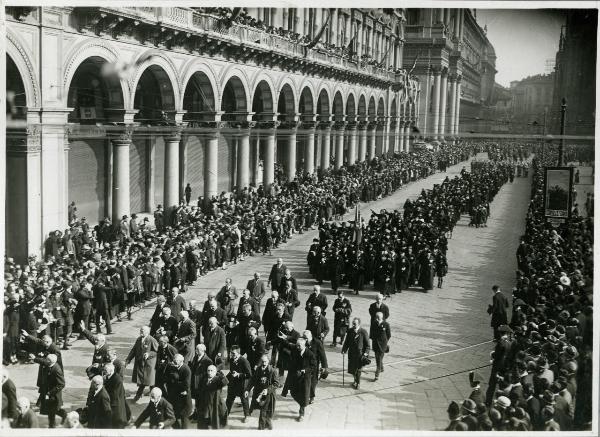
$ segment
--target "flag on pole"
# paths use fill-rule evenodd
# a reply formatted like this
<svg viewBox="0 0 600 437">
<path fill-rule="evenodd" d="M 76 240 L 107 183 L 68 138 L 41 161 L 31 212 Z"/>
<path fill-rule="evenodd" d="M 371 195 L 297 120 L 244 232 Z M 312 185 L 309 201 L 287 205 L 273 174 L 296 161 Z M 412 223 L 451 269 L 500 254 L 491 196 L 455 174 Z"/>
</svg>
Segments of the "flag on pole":
<svg viewBox="0 0 600 437">
<path fill-rule="evenodd" d="M 320 40 L 323 34 L 327 28 L 331 17 L 331 9 L 327 9 L 328 14 L 325 21 L 315 35 L 315 36 L 312 41 L 305 46 L 306 49 L 310 49 L 314 47 Z"/>
<path fill-rule="evenodd" d="M 355 225 L 354 240 L 358 246 L 359 244 L 360 246 L 362 239 L 362 235 L 361 218 L 361 214 L 357 203 L 355 210 Z"/>
</svg>

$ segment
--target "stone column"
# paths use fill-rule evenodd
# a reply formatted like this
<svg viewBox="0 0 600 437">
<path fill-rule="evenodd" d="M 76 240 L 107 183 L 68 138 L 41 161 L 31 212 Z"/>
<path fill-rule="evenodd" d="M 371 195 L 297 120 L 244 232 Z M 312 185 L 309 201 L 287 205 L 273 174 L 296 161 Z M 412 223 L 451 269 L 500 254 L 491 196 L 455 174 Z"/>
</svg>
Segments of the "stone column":
<svg viewBox="0 0 600 437">
<path fill-rule="evenodd" d="M 288 181 L 292 181 L 295 179 L 297 166 L 296 164 L 297 142 L 297 122 L 295 121 L 286 125 L 287 129 L 291 131 L 287 135 L 287 143 L 285 165 L 285 170 Z"/>
<path fill-rule="evenodd" d="M 322 171 L 329 169 L 330 163 L 330 155 L 331 157 L 330 148 L 330 142 L 332 130 L 331 129 L 331 125 L 330 121 L 320 122 L 321 152 L 321 167 L 320 165 Z"/>
<path fill-rule="evenodd" d="M 329 27 L 328 31 L 329 35 L 329 42 L 337 46 L 338 44 L 338 36 L 339 38 L 338 31 L 338 13 L 339 9 L 336 8 L 332 11 L 328 26 Z"/>
<path fill-rule="evenodd" d="M 173 128 L 165 137 L 164 180 L 164 194 L 163 198 L 166 223 L 171 223 L 171 211 L 180 203 L 179 192 L 179 144 L 181 140 L 181 128 Z M 116 217 L 114 209 L 115 204 L 113 199 L 113 216 Z"/>
<path fill-rule="evenodd" d="M 356 161 L 357 131 L 357 125 L 355 116 L 347 116 L 347 126 L 346 130 L 348 133 L 348 147 L 347 166 L 352 166 Z"/>
<path fill-rule="evenodd" d="M 341 168 L 343 165 L 344 159 L 344 142 L 345 122 L 338 122 L 335 124 L 336 140 L 335 167 L 336 170 Z"/>
<path fill-rule="evenodd" d="M 133 128 L 129 127 L 117 136 L 111 138 L 113 151 L 112 182 L 112 221 L 114 225 L 118 224 L 124 215 L 130 215 L 130 148 L 132 141 Z"/>
<path fill-rule="evenodd" d="M 370 161 L 374 158 L 376 153 L 377 124 L 375 121 L 371 121 L 367 127 L 368 150 L 368 160 Z"/>
<path fill-rule="evenodd" d="M 276 133 L 275 128 L 268 130 L 263 140 L 263 157 L 264 155 L 263 164 L 263 188 L 266 190 L 270 188 L 274 181 L 275 148 L 276 137 Z"/>
<path fill-rule="evenodd" d="M 344 14 L 344 26 L 345 30 L 344 39 L 344 46 L 346 46 L 349 44 L 350 40 L 353 36 L 352 31 L 353 31 L 352 26 L 350 19 L 350 16 L 346 14 L 345 16 Z"/>
<path fill-rule="evenodd" d="M 401 120 L 400 122 L 401 117 L 397 117 L 396 122 L 394 128 L 394 138 L 395 138 L 393 151 L 396 152 L 400 152 L 402 151 L 402 147 L 400 142 L 401 140 Z"/>
<path fill-rule="evenodd" d="M 438 131 L 440 140 L 444 139 L 446 119 L 447 92 L 447 83 L 448 69 L 444 68 L 441 75 L 440 98 L 440 107 Z"/>
<path fill-rule="evenodd" d="M 456 93 L 457 89 L 456 84 L 456 76 L 452 73 L 448 78 L 450 85 L 450 96 L 449 109 L 450 111 L 448 123 L 448 132 L 451 136 L 455 135 L 455 130 L 456 104 Z"/>
<path fill-rule="evenodd" d="M 205 155 L 204 162 L 205 166 L 204 171 L 204 198 L 205 206 L 210 204 L 212 197 L 218 194 L 217 188 L 218 186 L 218 150 L 219 130 L 215 129 L 214 131 L 209 131 L 205 138 Z"/>
<path fill-rule="evenodd" d="M 303 122 L 302 126 L 305 130 L 305 146 L 304 151 L 305 155 L 304 166 L 304 172 L 308 174 L 314 174 L 315 134 L 316 134 L 314 121 L 312 122 Z"/>
<path fill-rule="evenodd" d="M 358 162 L 364 162 L 366 158 L 367 142 L 367 121 L 360 121 L 358 124 L 358 153 Z"/>
<path fill-rule="evenodd" d="M 404 142 L 405 144 L 404 135 L 404 122 L 402 121 L 402 117 L 400 117 L 398 122 L 397 125 L 396 129 L 398 141 L 398 150 L 399 152 L 403 152 L 405 151 Z"/>
<path fill-rule="evenodd" d="M 410 152 L 410 140 L 411 128 L 411 124 L 410 122 L 406 122 L 404 126 L 404 144 L 405 152 Z"/>
<path fill-rule="evenodd" d="M 237 182 L 236 184 L 239 190 L 241 190 L 249 186 L 249 172 L 250 150 L 249 140 L 250 134 L 250 129 L 243 129 L 238 133 L 236 135 L 237 145 Z"/>
<path fill-rule="evenodd" d="M 65 160 L 65 143 L 68 141 L 65 134 L 65 128 L 71 108 L 47 108 L 40 111 L 41 119 L 41 206 L 42 239 L 47 238 L 50 232 L 57 230 L 63 231 L 68 221 L 68 200 L 65 196 L 65 181 L 64 174 L 69 165 Z"/>
<path fill-rule="evenodd" d="M 462 77 L 458 76 L 456 80 L 456 98 L 455 121 L 455 125 L 454 130 L 455 136 L 459 136 L 460 116 L 460 110 L 461 88 L 461 81 Z"/>
<path fill-rule="evenodd" d="M 433 73 L 434 77 L 434 84 L 432 92 L 432 108 L 431 112 L 430 135 L 433 139 L 437 139 L 437 134 L 439 131 L 440 96 L 440 86 L 441 88 L 440 77 L 441 71 L 438 69 L 434 69 Z"/>
<path fill-rule="evenodd" d="M 382 151 L 382 155 L 385 154 L 389 154 L 390 150 L 390 138 L 391 122 L 391 118 L 389 117 L 385 117 L 385 120 L 383 126 L 383 136 Z"/>
</svg>

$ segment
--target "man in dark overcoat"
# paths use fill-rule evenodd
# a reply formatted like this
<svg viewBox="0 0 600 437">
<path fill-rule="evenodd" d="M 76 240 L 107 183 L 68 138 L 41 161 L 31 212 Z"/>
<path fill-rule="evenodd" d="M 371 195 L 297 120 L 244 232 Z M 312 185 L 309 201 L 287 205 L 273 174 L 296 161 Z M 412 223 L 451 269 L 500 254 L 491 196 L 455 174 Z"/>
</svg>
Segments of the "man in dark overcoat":
<svg viewBox="0 0 600 437">
<path fill-rule="evenodd" d="M 56 414 L 62 417 L 66 414 L 62 408 L 63 403 L 62 396 L 62 391 L 65 386 L 65 381 L 62 367 L 57 361 L 57 356 L 54 354 L 49 354 L 45 357 L 36 357 L 35 362 L 39 363 L 43 368 L 42 380 L 39 391 L 41 403 L 40 410 L 40 414 L 44 414 L 48 416 L 49 428 L 56 428 L 55 420 Z"/>
<path fill-rule="evenodd" d="M 352 307 L 350 301 L 346 298 L 344 296 L 343 290 L 338 289 L 338 296 L 333 305 L 334 319 L 334 326 L 332 347 L 337 346 L 337 339 L 339 338 L 341 343 L 343 343 L 346 333 L 350 324 L 350 318 L 352 311 Z"/>
<path fill-rule="evenodd" d="M 247 397 L 249 391 L 252 390 L 252 399 L 250 407 L 250 415 L 253 409 L 260 408 L 258 430 L 267 429 L 272 429 L 272 419 L 274 415 L 276 400 L 275 392 L 279 385 L 276 369 L 269 365 L 269 357 L 264 354 L 261 358 L 260 365 L 256 368 L 245 393 Z"/>
<path fill-rule="evenodd" d="M 111 363 L 104 364 L 104 387 L 110 398 L 111 418 L 111 427 L 117 429 L 122 429 L 126 426 L 131 415 L 128 405 L 126 401 L 126 396 L 122 377 L 115 370 L 115 366 Z"/>
<path fill-rule="evenodd" d="M 229 367 L 230 367 L 228 377 L 229 382 L 226 401 L 227 413 L 229 415 L 234 402 L 235 398 L 239 397 L 242 403 L 244 416 L 241 422 L 245 423 L 249 414 L 249 410 L 248 399 L 246 395 L 248 382 L 252 375 L 252 370 L 249 361 L 241 355 L 239 346 L 235 345 L 231 347 Z"/>
<path fill-rule="evenodd" d="M 101 375 L 97 375 L 92 378 L 86 404 L 87 420 L 87 428 L 104 429 L 108 429 L 112 428 L 112 420 L 111 399 L 104 387 L 103 377 Z"/>
<path fill-rule="evenodd" d="M 175 421 L 175 416 L 173 406 L 162 396 L 162 392 L 159 387 L 154 387 L 150 393 L 150 401 L 147 406 L 138 417 L 135 422 L 135 427 L 139 429 L 146 419 L 150 418 L 150 429 L 165 429 L 170 427 Z"/>
<path fill-rule="evenodd" d="M 198 429 L 220 429 L 227 425 L 227 409 L 222 394 L 222 389 L 228 385 L 228 380 L 222 373 L 217 371 L 217 367 L 212 365 L 207 368 L 207 377 L 200 383 L 198 391 L 199 395 L 196 401 L 196 407 L 198 419 Z"/>
<path fill-rule="evenodd" d="M 383 370 L 383 359 L 385 354 L 388 350 L 388 342 L 391 337 L 391 332 L 389 323 L 385 321 L 382 312 L 377 312 L 375 316 L 375 320 L 371 322 L 370 333 L 370 338 L 372 342 L 372 348 L 375 354 L 376 364 L 377 366 L 375 374 L 375 381 L 379 379 L 379 375 Z"/>
<path fill-rule="evenodd" d="M 158 342 L 154 338 L 150 336 L 150 329 L 147 325 L 140 328 L 140 334 L 128 355 L 125 362 L 125 368 L 134 359 L 134 367 L 132 377 L 132 381 L 138 385 L 138 389 L 133 401 L 135 403 L 141 398 L 145 386 L 155 386 L 155 374 L 156 360 L 158 348 Z"/>
<path fill-rule="evenodd" d="M 360 326 L 361 322 L 359 318 L 354 318 L 352 322 L 352 327 L 347 334 L 342 349 L 342 354 L 348 353 L 347 372 L 353 375 L 354 379 L 353 388 L 358 389 L 360 385 L 360 380 L 365 358 L 368 358 L 369 350 L 369 337 L 367 331 Z"/>
<path fill-rule="evenodd" d="M 502 325 L 507 325 L 508 323 L 507 309 L 509 305 L 508 300 L 497 285 L 493 285 L 492 289 L 494 293 L 492 304 L 488 306 L 487 312 L 491 315 L 491 325 L 493 329 L 494 339 L 498 340 L 502 334 L 497 329 Z"/>
<path fill-rule="evenodd" d="M 290 364 L 290 369 L 288 375 L 290 391 L 294 400 L 299 404 L 299 412 L 298 421 L 303 421 L 306 407 L 310 401 L 311 381 L 312 369 L 316 367 L 315 356 L 307 346 L 305 338 L 299 338 L 296 343 L 296 347 L 292 352 Z"/>
<path fill-rule="evenodd" d="M 191 381 L 191 371 L 187 364 L 185 364 L 183 355 L 176 354 L 168 370 L 167 385 L 167 397 L 169 401 L 173 406 L 176 419 L 176 427 L 180 429 L 188 429 L 190 424 L 189 417 L 192 412 Z"/>
</svg>

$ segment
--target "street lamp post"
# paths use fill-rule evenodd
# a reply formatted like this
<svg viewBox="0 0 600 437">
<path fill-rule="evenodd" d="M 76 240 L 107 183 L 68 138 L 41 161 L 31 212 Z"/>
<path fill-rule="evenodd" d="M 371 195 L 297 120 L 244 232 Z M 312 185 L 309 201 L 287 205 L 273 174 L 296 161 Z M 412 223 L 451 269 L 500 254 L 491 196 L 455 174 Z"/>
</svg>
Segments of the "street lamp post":
<svg viewBox="0 0 600 437">
<path fill-rule="evenodd" d="M 563 162 L 564 142 L 565 129 L 566 119 L 566 110 L 567 106 L 566 102 L 566 98 L 563 97 L 561 107 L 561 119 L 560 134 L 561 136 L 559 148 L 558 166 L 562 166 Z"/>
</svg>

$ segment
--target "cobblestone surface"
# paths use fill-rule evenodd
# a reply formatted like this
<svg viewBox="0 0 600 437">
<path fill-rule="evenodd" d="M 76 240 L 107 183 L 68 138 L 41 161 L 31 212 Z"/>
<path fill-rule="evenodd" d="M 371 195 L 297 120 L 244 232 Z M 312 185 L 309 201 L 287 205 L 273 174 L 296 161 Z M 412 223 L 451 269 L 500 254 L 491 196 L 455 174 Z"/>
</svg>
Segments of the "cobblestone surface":
<svg viewBox="0 0 600 437">
<path fill-rule="evenodd" d="M 449 243 L 449 272 L 442 289 L 435 289 L 427 293 L 415 288 L 395 295 L 388 301 L 392 333 L 391 350 L 384 360 L 385 371 L 377 382 L 373 382 L 373 368 L 366 368 L 360 390 L 351 389 L 351 376 L 347 375 L 342 386 L 342 350 L 329 347 L 330 337 L 325 342 L 331 372 L 328 379 L 319 383 L 315 403 L 307 408 L 305 419 L 301 424 L 296 422 L 298 406 L 292 399 L 278 396 L 274 429 L 399 429 L 440 430 L 447 425 L 446 407 L 451 400 L 461 400 L 468 396 L 468 370 L 477 369 L 487 381 L 489 373 L 489 352 L 493 349 L 486 307 L 491 301 L 491 286 L 496 283 L 510 296 L 516 266 L 515 255 L 519 237 L 524 229 L 524 219 L 528 203 L 530 182 L 527 178 L 517 178 L 502 188 L 491 206 L 491 215 L 486 228 L 469 228 L 467 216 L 459 222 Z M 297 279 L 301 306 L 295 315 L 294 324 L 299 331 L 305 327 L 306 315 L 302 309 L 315 281 L 309 276 L 306 261 L 307 249 L 318 231 L 311 231 L 295 237 L 268 256 L 255 256 L 225 270 L 215 271 L 202 278 L 183 296 L 187 299 L 205 300 L 209 290 L 218 290 L 229 276 L 238 288 L 243 287 L 254 271 L 260 271 L 266 277 L 277 257 L 281 257 Z M 67 387 L 63 396 L 67 409 L 84 406 L 89 384 L 83 369 L 91 363 L 92 346 L 84 341 L 76 341 L 71 349 L 63 354 Z M 366 220 L 372 210 L 401 208 L 407 198 L 416 199 L 421 191 L 441 182 L 448 175 L 453 178 L 467 162 L 448 168 L 448 173 L 440 173 L 408 185 L 387 198 L 360 206 Z M 108 337 L 122 358 L 127 354 L 140 326 L 148 321 L 154 308 L 152 304 L 134 314 L 134 320 L 114 323 L 114 334 Z M 20 394 L 36 399 L 35 377 L 38 365 L 20 365 L 9 368 Z M 368 320 L 368 306 L 374 299 L 375 292 L 369 288 L 357 296 L 348 294 L 356 316 Z M 234 406 L 229 422 L 229 429 L 256 429 L 257 413 L 244 425 L 240 420 L 243 415 L 240 406 Z M 131 379 L 131 365 L 126 371 L 126 389 L 131 398 L 136 388 Z M 136 417 L 149 400 L 145 395 L 131 410 Z M 323 284 L 323 291 L 332 305 L 334 297 L 327 282 Z"/>
</svg>

